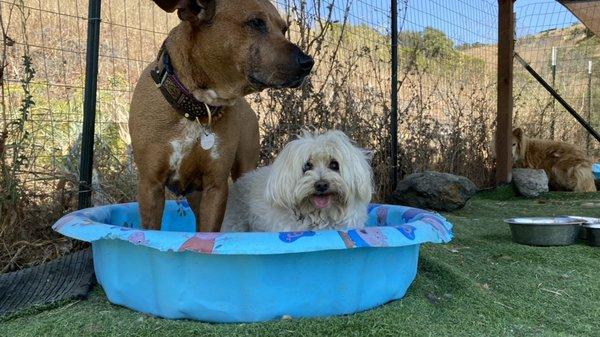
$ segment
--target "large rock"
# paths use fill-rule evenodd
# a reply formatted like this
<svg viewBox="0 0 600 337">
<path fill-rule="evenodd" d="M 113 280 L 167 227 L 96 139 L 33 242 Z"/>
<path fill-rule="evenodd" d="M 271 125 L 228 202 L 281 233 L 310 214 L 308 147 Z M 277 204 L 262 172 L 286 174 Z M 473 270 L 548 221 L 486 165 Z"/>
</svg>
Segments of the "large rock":
<svg viewBox="0 0 600 337">
<path fill-rule="evenodd" d="M 398 183 L 395 191 L 390 198 L 392 203 L 410 206 L 420 208 L 431 209 L 441 211 L 452 211 L 463 207 L 470 198 L 477 192 L 477 188 L 475 184 L 465 177 L 450 174 L 431 171 L 425 171 L 427 172 L 411 174 Z"/>
<path fill-rule="evenodd" d="M 548 177 L 545 171 L 541 169 L 532 169 L 514 168 L 512 173 L 512 177 L 513 183 L 519 193 L 524 196 L 529 197 L 537 197 L 540 193 L 549 192 Z"/>
</svg>

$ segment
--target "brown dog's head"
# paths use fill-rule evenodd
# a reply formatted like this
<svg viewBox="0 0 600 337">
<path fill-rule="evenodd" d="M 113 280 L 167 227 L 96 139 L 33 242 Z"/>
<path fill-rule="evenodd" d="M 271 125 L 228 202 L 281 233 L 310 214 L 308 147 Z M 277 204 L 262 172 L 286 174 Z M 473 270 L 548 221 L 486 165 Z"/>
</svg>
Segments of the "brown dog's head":
<svg viewBox="0 0 600 337">
<path fill-rule="evenodd" d="M 527 144 L 527 138 L 524 134 L 522 128 L 517 128 L 512 131 L 512 151 L 513 163 L 517 163 L 520 160 L 524 158 Z"/>
<path fill-rule="evenodd" d="M 210 86 L 221 95 L 243 95 L 269 88 L 298 87 L 310 72 L 314 63 L 312 58 L 300 50 L 300 48 L 286 39 L 284 34 L 289 27 L 269 0 L 153 0 L 164 10 L 170 12 L 177 10 L 185 30 L 189 32 L 189 41 L 188 54 L 192 64 L 199 66 L 208 78 Z"/>
</svg>

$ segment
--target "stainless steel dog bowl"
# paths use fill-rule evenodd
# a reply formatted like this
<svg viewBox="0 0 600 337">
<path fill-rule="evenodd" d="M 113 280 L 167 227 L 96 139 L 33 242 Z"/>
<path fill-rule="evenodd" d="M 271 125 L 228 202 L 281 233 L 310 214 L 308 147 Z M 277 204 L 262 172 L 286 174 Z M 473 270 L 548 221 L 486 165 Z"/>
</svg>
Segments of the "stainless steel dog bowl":
<svg viewBox="0 0 600 337">
<path fill-rule="evenodd" d="M 586 221 L 569 217 L 524 217 L 507 219 L 504 221 L 509 224 L 511 231 L 513 241 L 520 244 L 539 246 L 560 246 L 574 244 L 577 238 L 581 225 Z"/>
<path fill-rule="evenodd" d="M 579 216 L 565 216 L 567 217 L 578 220 L 582 220 L 584 225 L 580 228 L 579 237 L 577 237 L 581 240 L 587 241 L 588 237 L 586 225 L 595 224 L 596 224 L 600 225 L 600 218 L 587 217 Z"/>
<path fill-rule="evenodd" d="M 594 246 L 600 246 L 600 223 L 589 223 L 583 225 L 586 231 L 586 235 L 589 245 Z"/>
</svg>

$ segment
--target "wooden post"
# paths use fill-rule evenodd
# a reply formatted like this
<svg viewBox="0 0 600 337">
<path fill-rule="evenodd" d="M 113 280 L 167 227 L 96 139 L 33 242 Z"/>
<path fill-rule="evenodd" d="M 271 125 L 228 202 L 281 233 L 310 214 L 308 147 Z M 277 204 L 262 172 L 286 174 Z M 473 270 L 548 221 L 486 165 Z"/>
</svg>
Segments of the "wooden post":
<svg viewBox="0 0 600 337">
<path fill-rule="evenodd" d="M 513 82 L 513 65 L 514 43 L 514 13 L 513 8 L 514 0 L 498 0 L 499 7 L 498 26 L 498 51 L 497 74 L 497 110 L 496 141 L 495 147 L 496 153 L 496 185 L 510 182 L 512 178 L 512 122 L 513 100 L 512 94 Z"/>
</svg>

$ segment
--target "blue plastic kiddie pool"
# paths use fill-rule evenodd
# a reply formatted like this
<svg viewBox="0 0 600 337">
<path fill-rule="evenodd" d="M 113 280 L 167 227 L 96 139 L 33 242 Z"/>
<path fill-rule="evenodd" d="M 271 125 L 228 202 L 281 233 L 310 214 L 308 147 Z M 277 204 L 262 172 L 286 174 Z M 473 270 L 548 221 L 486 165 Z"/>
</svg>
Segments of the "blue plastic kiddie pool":
<svg viewBox="0 0 600 337">
<path fill-rule="evenodd" d="M 212 322 L 253 322 L 277 319 L 285 315 L 293 317 L 312 317 L 347 314 L 369 309 L 403 297 L 416 275 L 420 243 L 448 243 L 452 237 L 451 224 L 437 214 L 418 209 L 399 206 L 371 205 L 366 229 L 356 230 L 339 230 L 292 232 L 240 233 L 196 233 L 193 213 L 186 202 L 168 201 L 166 205 L 162 231 L 141 230 L 137 203 L 110 205 L 76 211 L 62 218 L 52 227 L 63 235 L 92 243 L 96 279 L 102 286 L 110 302 L 149 314 L 172 319 L 186 318 Z"/>
</svg>

